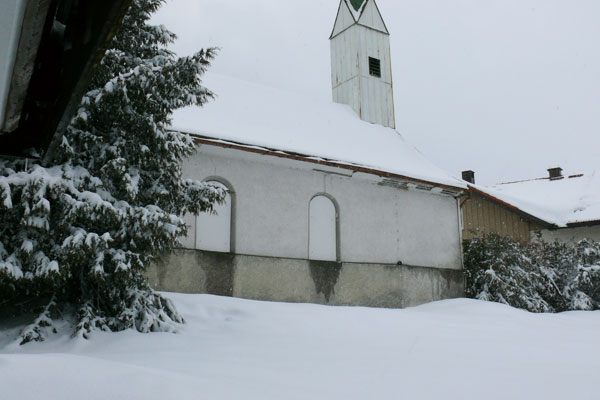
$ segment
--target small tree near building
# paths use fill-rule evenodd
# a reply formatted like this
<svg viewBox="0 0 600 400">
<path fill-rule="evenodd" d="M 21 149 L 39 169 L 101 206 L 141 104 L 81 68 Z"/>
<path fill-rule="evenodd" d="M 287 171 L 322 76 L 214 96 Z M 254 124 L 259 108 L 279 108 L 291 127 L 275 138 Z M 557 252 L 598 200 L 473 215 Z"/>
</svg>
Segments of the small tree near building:
<svg viewBox="0 0 600 400">
<path fill-rule="evenodd" d="M 178 58 L 166 48 L 176 37 L 164 27 L 148 25 L 150 17 L 162 4 L 164 0 L 135 0 L 95 74 L 89 90 L 84 96 L 77 114 L 73 119 L 50 166 L 11 160 L 0 160 L 0 309 L 16 312 L 36 312 L 38 316 L 30 326 L 23 330 L 21 343 L 43 340 L 48 332 L 54 329 L 52 319 L 57 311 L 73 309 L 76 316 L 75 334 L 87 338 L 93 330 L 112 331 L 135 329 L 141 332 L 170 331 L 183 320 L 169 300 L 154 292 L 148 284 L 143 272 L 151 263 L 172 250 L 187 229 L 180 215 L 212 210 L 212 205 L 224 199 L 224 190 L 207 184 L 182 178 L 181 161 L 193 153 L 195 145 L 189 135 L 169 130 L 170 117 L 174 109 L 190 105 L 203 105 L 214 95 L 201 85 L 200 77 L 206 71 L 215 53 L 214 49 L 203 50 L 189 57 Z"/>
</svg>

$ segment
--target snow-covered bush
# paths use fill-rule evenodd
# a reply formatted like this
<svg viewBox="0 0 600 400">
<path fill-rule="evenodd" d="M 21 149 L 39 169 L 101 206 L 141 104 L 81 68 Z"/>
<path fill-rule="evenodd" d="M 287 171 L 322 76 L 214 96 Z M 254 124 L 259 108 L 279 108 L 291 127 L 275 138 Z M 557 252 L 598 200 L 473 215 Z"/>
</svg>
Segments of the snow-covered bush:
<svg viewBox="0 0 600 400">
<path fill-rule="evenodd" d="M 166 48 L 176 37 L 164 27 L 148 25 L 148 20 L 164 0 L 135 0 L 95 74 L 92 82 L 49 167 L 33 162 L 0 160 L 0 308 L 17 313 L 38 311 L 34 324 L 23 330 L 22 341 L 43 340 L 45 332 L 52 329 L 52 316 L 65 307 L 77 310 L 76 334 L 85 337 L 93 330 L 115 331 L 132 328 L 142 332 L 171 330 L 182 319 L 169 300 L 155 293 L 148 285 L 144 275 L 145 268 L 155 260 L 172 250 L 187 229 L 180 215 L 212 210 L 213 203 L 224 200 L 223 190 L 197 181 L 183 180 L 180 161 L 194 152 L 194 143 L 188 135 L 168 130 L 172 110 L 189 105 L 202 105 L 214 95 L 201 85 L 200 79 L 214 55 L 213 48 L 188 57 L 178 58 Z"/>
<path fill-rule="evenodd" d="M 592 310 L 600 308 L 600 243 L 586 240 L 582 240 L 572 247 L 564 246 L 562 256 L 559 263 L 553 264 L 546 259 L 545 270 L 553 269 L 558 265 L 559 276 L 557 284 L 562 290 L 562 296 L 563 302 L 558 310 Z"/>
<path fill-rule="evenodd" d="M 464 248 L 464 257 L 466 281 L 466 293 L 468 297 L 489 301 L 493 301 L 536 312 L 546 312 L 552 310 L 551 306 L 539 294 L 544 285 L 544 276 L 540 275 L 536 269 L 530 254 L 519 244 L 499 235 L 493 234 L 480 239 L 465 241 Z"/>
<path fill-rule="evenodd" d="M 484 237 L 465 241 L 464 246 L 464 255 L 466 282 L 466 293 L 468 297 L 499 302 L 534 312 L 557 312 L 569 310 L 591 310 L 600 308 L 600 242 L 581 241 L 574 246 L 556 243 L 539 242 L 523 245 L 495 234 L 491 234 Z"/>
</svg>

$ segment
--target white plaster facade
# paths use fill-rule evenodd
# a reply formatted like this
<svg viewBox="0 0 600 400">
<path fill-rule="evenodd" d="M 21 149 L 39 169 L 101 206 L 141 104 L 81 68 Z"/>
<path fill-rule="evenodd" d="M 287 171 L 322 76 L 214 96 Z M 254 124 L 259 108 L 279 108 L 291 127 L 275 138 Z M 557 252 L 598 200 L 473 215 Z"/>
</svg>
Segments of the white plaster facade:
<svg viewBox="0 0 600 400">
<path fill-rule="evenodd" d="M 458 270 L 462 269 L 461 238 L 458 210 L 458 199 L 449 195 L 427 191 L 395 188 L 381 185 L 382 178 L 374 175 L 238 150 L 209 145 L 200 145 L 197 153 L 184 164 L 185 177 L 204 180 L 220 180 L 232 191 L 231 252 L 236 254 L 297 259 L 309 259 L 309 204 L 315 195 L 325 194 L 334 201 L 337 209 L 338 237 L 338 261 L 354 263 L 398 264 Z M 196 248 L 194 238 L 203 226 L 196 226 L 196 217 L 187 217 L 191 227 L 188 238 L 182 244 L 187 248 Z"/>
</svg>

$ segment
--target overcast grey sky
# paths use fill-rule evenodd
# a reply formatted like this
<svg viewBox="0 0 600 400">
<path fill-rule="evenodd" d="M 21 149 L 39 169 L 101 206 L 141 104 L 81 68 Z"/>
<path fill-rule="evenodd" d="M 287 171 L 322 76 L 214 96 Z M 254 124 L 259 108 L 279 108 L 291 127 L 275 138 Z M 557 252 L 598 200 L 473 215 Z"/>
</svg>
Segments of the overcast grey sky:
<svg viewBox="0 0 600 400">
<path fill-rule="evenodd" d="M 464 169 L 475 169 L 478 183 L 486 184 L 544 176 L 548 167 L 561 166 L 568 173 L 600 171 L 600 0 L 377 0 L 378 4 L 391 35 L 394 88 L 397 129 L 435 163 L 456 176 Z M 242 79 L 331 99 L 329 37 L 336 15 L 339 0 L 169 0 L 154 18 L 154 22 L 164 24 L 180 37 L 173 49 L 183 56 L 203 47 L 218 46 L 223 49 L 210 70 Z"/>
</svg>

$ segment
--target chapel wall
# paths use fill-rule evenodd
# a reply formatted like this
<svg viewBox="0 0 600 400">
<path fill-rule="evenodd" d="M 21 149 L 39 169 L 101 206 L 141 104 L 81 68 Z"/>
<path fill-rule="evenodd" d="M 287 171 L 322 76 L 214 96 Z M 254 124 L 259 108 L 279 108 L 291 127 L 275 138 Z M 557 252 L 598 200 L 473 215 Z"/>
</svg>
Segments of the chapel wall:
<svg viewBox="0 0 600 400">
<path fill-rule="evenodd" d="M 407 307 L 438 300 L 464 296 L 460 227 L 457 198 L 442 195 L 381 185 L 381 178 L 370 174 L 355 173 L 351 170 L 263 155 L 237 150 L 205 145 L 184 164 L 184 177 L 202 180 L 218 180 L 231 189 L 231 252 L 206 251 L 197 247 L 196 216 L 185 216 L 190 225 L 189 236 L 182 241 L 182 248 L 149 268 L 147 274 L 150 283 L 156 290 L 189 293 L 201 293 L 261 300 L 378 307 Z M 309 211 L 311 199 L 322 194 L 336 203 L 338 240 L 336 260 L 309 260 Z"/>
<path fill-rule="evenodd" d="M 379 177 L 353 175 L 351 170 L 332 169 L 322 165 L 267 156 L 236 150 L 204 145 L 196 156 L 191 157 L 184 165 L 184 177 L 203 180 L 221 177 L 231 185 L 235 205 L 232 235 L 232 253 L 245 255 L 300 259 L 308 259 L 309 203 L 316 194 L 326 194 L 336 201 L 338 212 L 339 234 L 339 261 L 353 263 L 403 264 L 407 265 L 460 270 L 462 266 L 461 242 L 457 200 L 452 197 L 420 191 L 381 186 Z M 190 235 L 197 228 L 192 217 Z"/>
</svg>

